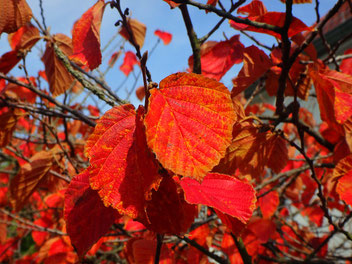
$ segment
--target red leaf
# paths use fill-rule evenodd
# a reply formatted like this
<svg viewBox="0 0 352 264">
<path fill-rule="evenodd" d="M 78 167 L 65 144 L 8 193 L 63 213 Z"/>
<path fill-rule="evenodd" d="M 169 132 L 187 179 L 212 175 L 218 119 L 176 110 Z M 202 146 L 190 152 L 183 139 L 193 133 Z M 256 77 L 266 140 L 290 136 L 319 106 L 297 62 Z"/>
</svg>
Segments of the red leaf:
<svg viewBox="0 0 352 264">
<path fill-rule="evenodd" d="M 216 43 L 214 42 L 210 42 L 210 45 L 204 44 L 201 49 L 201 60 L 202 74 L 207 77 L 215 79 L 219 81 L 233 65 L 242 62 L 244 45 L 239 41 L 239 35 L 235 35 L 229 40 L 224 41 Z M 188 59 L 188 63 L 191 71 L 193 70 L 193 55 Z"/>
<path fill-rule="evenodd" d="M 272 64 L 268 56 L 261 50 L 260 50 L 255 46 L 251 46 L 244 49 L 243 55 L 243 66 L 237 77 L 233 81 L 233 88 L 231 94 L 233 96 L 235 96 L 243 91 L 263 75 L 272 65 Z"/>
<path fill-rule="evenodd" d="M 262 2 L 258 0 L 253 0 L 252 2 L 239 8 L 238 7 L 237 13 L 242 14 L 244 14 L 251 17 L 256 16 L 261 16 L 268 12 L 266 8 Z"/>
<path fill-rule="evenodd" d="M 293 4 L 299 4 L 312 3 L 312 0 L 293 0 Z M 280 0 L 281 2 L 286 3 L 286 0 Z"/>
<path fill-rule="evenodd" d="M 105 207 L 97 192 L 91 189 L 89 183 L 89 173 L 87 169 L 73 178 L 65 194 L 65 209 L 64 214 L 67 225 L 67 233 L 69 234 L 72 243 L 75 247 L 79 256 L 83 256 L 100 238 L 108 232 L 110 227 L 114 222 L 120 216 L 116 210 L 110 207 Z M 89 229 L 89 232 L 84 231 Z"/>
<path fill-rule="evenodd" d="M 98 121 L 93 134 L 88 138 L 85 151 L 90 160 L 91 166 L 88 170 L 90 174 L 90 184 L 93 189 L 99 191 L 99 194 L 106 206 L 111 206 L 119 211 L 120 214 L 126 214 L 133 218 L 139 217 L 144 218 L 145 213 L 146 200 L 151 200 L 151 189 L 157 189 L 161 180 L 155 160 L 153 156 L 148 150 L 145 137 L 144 125 L 142 120 L 144 112 L 142 108 L 138 108 L 137 116 L 133 106 L 129 104 L 113 108 L 105 113 Z"/>
<path fill-rule="evenodd" d="M 163 41 L 164 45 L 168 45 L 171 42 L 172 38 L 172 34 L 169 33 L 164 31 L 158 30 L 157 30 L 153 33 L 157 36 Z"/>
<path fill-rule="evenodd" d="M 267 24 L 280 27 L 283 27 L 286 18 L 286 14 L 282 12 L 268 12 L 260 16 L 255 16 L 253 17 L 249 16 L 248 19 L 250 20 Z M 230 24 L 234 29 L 239 30 L 244 30 L 262 33 L 268 34 L 273 36 L 281 40 L 281 35 L 273 31 L 266 29 L 258 28 L 240 23 L 235 22 L 232 20 L 230 20 Z M 302 21 L 295 17 L 293 17 L 289 29 L 287 33 L 289 38 L 303 31 L 312 30 L 308 27 Z"/>
<path fill-rule="evenodd" d="M 175 1 L 169 0 L 162 0 L 169 4 L 171 8 L 174 8 L 179 6 L 180 4 L 173 2 Z"/>
<path fill-rule="evenodd" d="M 273 190 L 270 191 L 270 187 L 269 189 L 268 187 L 263 189 L 259 192 L 259 195 L 266 194 L 258 199 L 260 208 L 263 216 L 263 218 L 270 218 L 276 211 L 279 204 L 279 196 L 277 191 Z M 267 193 L 265 193 L 269 191 L 271 192 Z"/>
<path fill-rule="evenodd" d="M 38 28 L 29 23 L 28 24 L 20 28 L 15 32 L 13 33 L 8 35 L 9 44 L 13 50 L 24 50 L 29 49 L 34 46 L 34 45 L 40 38 L 40 34 Z"/>
<path fill-rule="evenodd" d="M 156 245 L 156 241 L 143 239 L 138 239 L 132 243 L 134 262 L 136 264 L 151 264 L 155 263 L 154 258 L 155 260 Z M 164 245 L 161 249 L 160 257 L 159 262 L 161 264 L 171 264 L 173 263 L 173 259 L 171 258 L 172 254 L 170 250 Z"/>
<path fill-rule="evenodd" d="M 225 153 L 227 147 L 230 143 L 233 123 L 237 120 L 229 92 L 224 85 L 216 81 L 197 74 L 178 73 L 169 76 L 160 82 L 160 89 L 152 89 L 149 101 L 149 109 L 145 119 L 148 146 L 152 149 L 163 166 L 177 174 L 191 177 L 200 180 L 216 165 Z"/>
<path fill-rule="evenodd" d="M 117 60 L 121 54 L 121 51 L 116 51 L 118 52 L 114 52 L 111 56 L 108 62 L 109 67 L 113 67 Z"/>
<path fill-rule="evenodd" d="M 150 223 L 143 223 L 148 229 L 160 234 L 178 234 L 185 233 L 191 225 L 197 213 L 197 209 L 196 206 L 188 204 L 184 199 L 183 189 L 177 187 L 177 186 L 172 178 L 168 175 L 163 177 L 163 179 L 158 190 L 152 192 L 152 199 L 147 202 L 147 207 L 146 212 Z"/>
<path fill-rule="evenodd" d="M 237 218 L 244 223 L 248 222 L 255 208 L 256 198 L 254 189 L 249 183 L 243 182 L 233 177 L 227 175 L 214 173 L 210 173 L 203 179 L 202 183 L 190 178 L 182 178 L 180 183 L 185 193 L 185 197 L 186 201 L 192 204 L 201 204 L 209 206 Z"/>
<path fill-rule="evenodd" d="M 136 56 L 133 52 L 129 51 L 128 50 L 125 54 L 124 60 L 122 66 L 121 64 L 120 69 L 127 77 L 133 69 L 134 65 L 139 64 L 139 62 Z"/>
<path fill-rule="evenodd" d="M 100 29 L 102 18 L 104 12 L 105 6 L 104 0 L 98 0 L 98 2 L 94 5 L 87 11 L 83 14 L 79 20 L 75 22 L 72 32 L 73 51 L 74 55 L 71 58 L 81 63 L 79 64 L 87 65 L 90 70 L 93 70 L 101 64 L 101 57 L 102 59 L 100 48 Z"/>
<path fill-rule="evenodd" d="M 344 73 L 351 75 L 352 75 L 352 57 L 348 58 L 347 58 L 343 60 L 342 61 L 340 65 L 340 70 Z M 352 49 L 349 49 L 345 51 L 344 55 L 352 55 Z"/>
<path fill-rule="evenodd" d="M 350 171 L 340 178 L 339 177 L 338 183 L 336 187 L 336 190 L 340 197 L 340 199 L 344 201 L 348 204 L 352 206 L 352 170 L 350 170 Z"/>
<path fill-rule="evenodd" d="M 22 59 L 16 54 L 18 54 L 17 50 L 13 50 L 4 54 L 0 57 L 0 72 L 6 74 Z"/>
<path fill-rule="evenodd" d="M 1 19 L 0 20 L 0 36 L 3 32 L 7 33 L 11 33 L 17 31 L 21 27 L 28 23 L 32 17 L 32 13 L 31 9 L 25 0 L 0 0 Z"/>
</svg>

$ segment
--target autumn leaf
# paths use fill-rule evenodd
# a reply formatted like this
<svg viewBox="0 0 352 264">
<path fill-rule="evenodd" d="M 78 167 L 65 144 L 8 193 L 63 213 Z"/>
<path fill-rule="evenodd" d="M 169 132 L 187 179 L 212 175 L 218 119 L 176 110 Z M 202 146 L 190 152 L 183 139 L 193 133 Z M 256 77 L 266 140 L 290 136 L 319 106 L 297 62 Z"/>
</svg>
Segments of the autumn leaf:
<svg viewBox="0 0 352 264">
<path fill-rule="evenodd" d="M 332 179 L 337 179 L 345 175 L 351 171 L 352 171 L 352 155 L 350 154 L 339 161 L 336 165 L 334 169 Z"/>
<path fill-rule="evenodd" d="M 57 96 L 63 93 L 73 85 L 74 78 L 67 70 L 63 63 L 57 56 L 53 47 L 54 43 L 58 46 L 66 56 L 71 56 L 73 52 L 72 49 L 72 42 L 70 38 L 63 34 L 58 34 L 53 36 L 53 41 L 48 41 L 46 45 L 46 49 L 42 58 L 42 60 L 45 66 L 45 72 L 50 86 L 50 90 L 53 96 Z"/>
<path fill-rule="evenodd" d="M 210 42 L 210 45 L 204 44 L 201 48 L 201 58 L 202 74 L 207 77 L 216 79 L 218 82 L 233 65 L 242 62 L 244 45 L 239 41 L 239 35 L 235 35 L 230 39 L 225 41 L 217 42 Z M 188 63 L 191 71 L 193 70 L 193 55 L 188 59 Z"/>
<path fill-rule="evenodd" d="M 261 50 L 260 50 L 255 46 L 251 46 L 244 49 L 243 56 L 243 66 L 237 77 L 233 79 L 233 88 L 231 92 L 231 96 L 235 96 L 243 91 L 263 75 L 272 65 L 272 64 L 268 56 Z"/>
<path fill-rule="evenodd" d="M 30 50 L 36 43 L 40 38 L 39 30 L 32 25 L 28 23 L 28 24 L 20 28 L 14 33 L 8 35 L 8 40 L 12 50 L 4 54 L 0 58 L 0 72 L 6 74 L 21 60 L 23 52 Z"/>
<path fill-rule="evenodd" d="M 202 183 L 188 177 L 182 178 L 180 183 L 185 193 L 185 197 L 186 201 L 192 204 L 201 204 L 209 206 L 238 219 L 244 223 L 248 222 L 256 206 L 256 200 L 255 191 L 250 184 L 239 180 L 234 177 L 227 175 L 215 173 L 209 173 L 203 179 Z"/>
<path fill-rule="evenodd" d="M 32 13 L 31 9 L 25 0 L 0 0 L 0 8 L 1 12 L 0 21 L 0 36 L 3 32 L 7 33 L 11 33 L 16 31 L 20 28 L 25 25 L 30 21 L 32 17 Z"/>
<path fill-rule="evenodd" d="M 341 72 L 351 75 L 352 75 L 352 57 L 348 57 L 350 58 L 343 59 L 340 65 L 340 68 Z M 352 55 L 352 49 L 349 49 L 345 51 L 344 55 Z"/>
<path fill-rule="evenodd" d="M 279 195 L 277 191 L 275 190 L 269 190 L 271 189 L 267 187 L 260 190 L 259 195 L 261 196 L 258 200 L 261 212 L 262 212 L 263 218 L 271 218 L 272 216 L 276 211 L 279 204 Z"/>
<path fill-rule="evenodd" d="M 283 27 L 285 21 L 286 13 L 282 12 L 267 12 L 260 16 L 249 16 L 248 19 L 252 21 L 268 24 L 274 26 Z M 264 29 L 240 23 L 235 22 L 232 20 L 230 20 L 230 26 L 237 30 L 243 30 L 250 31 L 267 34 L 271 35 L 281 40 L 281 34 L 275 32 L 268 29 Z M 287 33 L 289 38 L 290 38 L 299 33 L 303 31 L 310 31 L 311 29 L 302 22 L 302 21 L 295 17 L 292 17 L 291 23 Z"/>
<path fill-rule="evenodd" d="M 160 82 L 159 89 L 152 89 L 149 101 L 149 107 L 148 112 L 145 118 L 146 132 L 148 145 L 153 151 L 164 168 L 171 170 L 177 174 L 191 177 L 200 180 L 214 167 L 225 154 L 226 148 L 230 145 L 231 138 L 232 126 L 237 118 L 234 112 L 234 108 L 230 97 L 230 93 L 224 85 L 214 80 L 205 77 L 201 75 L 184 73 L 177 73 L 169 76 Z"/>
<path fill-rule="evenodd" d="M 348 204 L 352 206 L 352 170 L 351 170 L 345 174 L 345 175 L 338 179 L 338 182 L 336 187 L 336 191 L 339 195 L 341 200 L 345 201 Z"/>
<path fill-rule="evenodd" d="M 91 71 L 100 65 L 102 57 L 100 47 L 100 28 L 105 6 L 104 0 L 98 0 L 96 4 L 94 5 L 82 15 L 80 19 L 74 24 L 72 32 L 73 54 L 71 58 L 75 61 L 87 66 Z"/>
<path fill-rule="evenodd" d="M 118 52 L 114 52 L 111 56 L 108 62 L 109 67 L 111 67 L 112 68 L 121 54 L 121 51 L 116 51 Z"/>
<path fill-rule="evenodd" d="M 45 178 L 52 166 L 53 162 L 53 153 L 50 151 L 40 151 L 33 156 L 28 163 L 22 166 L 19 172 L 10 182 L 10 189 L 9 187 L 10 195 L 10 200 L 11 204 L 15 211 L 19 210 L 24 206 L 28 199 L 40 184 Z"/>
<path fill-rule="evenodd" d="M 5 147 L 10 141 L 12 137 L 13 131 L 15 130 L 17 122 L 20 117 L 24 115 L 24 114 L 21 110 L 17 109 L 14 110 L 12 109 L 9 110 L 1 113 L 0 116 L 0 125 L 1 123 L 0 132 L 0 147 Z"/>
<path fill-rule="evenodd" d="M 157 29 L 154 33 L 154 35 L 158 36 L 162 41 L 163 41 L 164 45 L 168 45 L 171 42 L 172 38 L 172 34 L 169 33 L 164 31 L 158 30 Z"/>
<path fill-rule="evenodd" d="M 162 0 L 169 4 L 171 8 L 174 8 L 179 6 L 180 4 L 173 2 L 175 1 L 169 0 Z"/>
<path fill-rule="evenodd" d="M 124 60 L 122 66 L 121 64 L 120 69 L 127 77 L 133 69 L 134 65 L 139 64 L 139 62 L 136 56 L 133 52 L 129 51 L 128 50 L 125 54 Z"/>
<path fill-rule="evenodd" d="M 142 239 L 138 239 L 134 241 L 132 241 L 132 246 L 134 263 L 139 264 L 151 264 L 155 263 L 155 253 L 157 245 L 156 241 L 152 240 Z M 171 264 L 173 263 L 173 259 L 171 258 L 172 254 L 171 250 L 165 246 L 164 245 L 161 249 L 160 257 L 159 262 L 161 264 Z"/>
<path fill-rule="evenodd" d="M 255 178 L 261 176 L 266 166 L 270 167 L 276 173 L 280 172 L 285 166 L 288 160 L 288 152 L 286 143 L 279 135 L 270 131 L 265 132 L 261 132 L 259 127 L 253 124 L 243 122 L 245 123 L 235 124 L 233 131 L 233 139 L 231 145 L 227 150 L 227 154 L 221 161 L 218 166 L 214 168 L 214 171 L 224 173 L 233 174 L 238 168 L 243 175 L 249 174 Z"/>
<path fill-rule="evenodd" d="M 29 49 L 33 47 L 37 41 L 41 38 L 40 36 L 39 29 L 31 24 L 29 23 L 22 27 L 17 30 L 17 31 L 13 33 L 8 35 L 8 40 L 12 50 L 17 50 L 17 51 Z"/>
<path fill-rule="evenodd" d="M 152 199 L 147 202 L 146 214 L 149 222 L 143 221 L 143 223 L 148 229 L 160 234 L 172 234 L 177 235 L 186 232 L 191 225 L 194 219 L 197 214 L 197 210 L 196 206 L 188 204 L 184 199 L 183 189 L 179 188 L 170 176 L 165 175 L 157 191 L 152 191 Z"/>
<path fill-rule="evenodd" d="M 135 19 L 128 18 L 127 22 L 127 26 L 129 29 L 128 31 L 125 26 L 122 27 L 119 33 L 122 36 L 127 40 L 131 42 L 130 40 L 131 40 L 135 43 L 141 48 L 143 47 L 146 33 L 146 28 L 145 24 L 142 23 Z M 132 36 L 129 36 L 131 32 Z"/>
<path fill-rule="evenodd" d="M 246 5 L 242 6 L 237 9 L 237 13 L 240 14 L 244 14 L 250 17 L 261 16 L 268 12 L 262 1 L 257 0 L 253 0 L 253 1 Z"/>
<path fill-rule="evenodd" d="M 65 208 L 64 213 L 67 226 L 67 231 L 76 250 L 79 256 L 83 256 L 91 247 L 95 243 L 104 235 L 108 232 L 110 227 L 120 216 L 116 210 L 110 207 L 105 207 L 97 192 L 91 189 L 89 183 L 89 172 L 86 170 L 73 178 L 65 194 Z M 91 232 L 84 232 L 87 228 Z"/>
<path fill-rule="evenodd" d="M 37 94 L 25 87 L 17 85 L 13 83 L 8 83 L 5 88 L 6 89 L 5 94 L 10 97 L 18 99 L 24 102 L 35 103 L 37 95 Z M 21 82 L 26 84 L 30 83 L 27 81 L 29 80 L 31 84 L 35 85 L 36 87 L 36 81 L 34 77 L 30 77 L 24 78 L 25 77 L 21 77 L 16 79 L 20 81 Z"/>
<path fill-rule="evenodd" d="M 106 207 L 111 206 L 119 211 L 120 214 L 126 214 L 133 218 L 139 217 L 144 218 L 145 214 L 146 201 L 151 199 L 151 189 L 158 189 L 161 178 L 158 172 L 157 164 L 153 156 L 148 150 L 146 142 L 143 121 L 144 108 L 139 108 L 137 114 L 132 105 L 128 104 L 113 108 L 105 113 L 98 121 L 94 131 L 87 140 L 85 151 L 90 160 L 91 167 L 88 170 L 90 177 L 90 184 L 93 190 L 97 190 Z"/>
<path fill-rule="evenodd" d="M 136 91 L 136 97 L 141 101 L 144 99 L 145 95 L 145 90 L 144 86 L 141 86 L 137 88 Z"/>
</svg>

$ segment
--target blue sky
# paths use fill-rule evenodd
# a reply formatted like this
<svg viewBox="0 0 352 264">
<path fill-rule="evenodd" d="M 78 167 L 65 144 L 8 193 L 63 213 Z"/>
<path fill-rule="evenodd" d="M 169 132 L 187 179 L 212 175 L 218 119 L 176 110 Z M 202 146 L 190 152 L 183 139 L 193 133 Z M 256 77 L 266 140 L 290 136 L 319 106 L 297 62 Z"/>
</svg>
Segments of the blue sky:
<svg viewBox="0 0 352 264">
<path fill-rule="evenodd" d="M 157 47 L 155 51 L 149 59 L 147 65 L 154 81 L 159 82 L 168 75 L 180 71 L 184 71 L 188 68 L 187 61 L 192 52 L 180 11 L 176 9 L 171 9 L 163 0 L 121 0 L 122 7 L 129 7 L 131 16 L 146 24 L 147 28 L 146 40 L 142 51 L 151 50 L 157 41 L 154 31 L 158 29 L 173 33 L 173 41 L 165 47 L 161 42 Z M 93 0 L 43 0 L 44 12 L 46 19 L 46 23 L 50 29 L 51 34 L 63 33 L 71 37 L 72 24 L 90 7 L 97 1 Z M 199 37 L 207 33 L 220 18 L 215 15 L 190 7 L 189 11 L 196 31 Z M 107 5 L 104 15 L 101 30 L 101 43 L 103 48 L 107 42 L 118 30 L 114 24 L 119 18 L 116 10 L 111 9 Z M 27 59 L 29 74 L 36 76 L 38 70 L 43 70 L 44 66 L 39 58 L 45 45 L 42 40 L 32 51 Z M 294 5 L 293 9 L 294 15 L 310 26 L 315 22 L 314 4 L 304 4 L 302 5 Z M 119 69 L 124 57 L 120 57 L 113 68 L 107 75 L 107 82 L 114 90 L 126 79 Z M 209 40 L 224 40 L 224 33 L 228 38 L 239 33 L 229 27 L 228 22 L 224 22 L 220 29 Z M 269 11 L 284 11 L 284 5 L 278 0 L 262 0 Z M 235 77 L 242 64 L 236 65 L 221 79 L 227 87 L 231 88 L 231 79 Z M 324 14 L 337 2 L 331 0 L 320 0 L 320 15 Z M 26 0 L 32 9 L 35 16 L 41 21 L 39 5 L 39 0 Z M 121 98 L 125 96 L 125 91 L 131 89 L 134 84 L 134 79 L 131 75 L 119 91 Z M 10 50 L 6 34 L 2 34 L 0 41 L 0 55 Z M 257 37 L 262 42 L 270 46 L 275 42 L 275 38 L 261 34 L 251 34 Z M 254 44 L 247 37 L 241 36 L 240 40 L 246 47 Z M 22 71 L 16 68 L 9 73 L 15 76 L 23 75 Z M 104 70 L 111 53 L 108 53 L 100 69 Z M 118 37 L 107 51 L 112 52 L 112 47 L 120 42 L 122 37 Z M 141 103 L 135 98 L 134 93 L 130 100 L 136 105 Z M 124 49 L 134 51 L 132 47 L 127 43 Z M 137 87 L 143 84 L 141 77 L 137 82 Z M 198 0 L 205 4 L 207 0 Z M 138 74 L 138 68 L 135 68 L 135 73 Z M 222 1 L 225 5 L 227 0 Z"/>
</svg>

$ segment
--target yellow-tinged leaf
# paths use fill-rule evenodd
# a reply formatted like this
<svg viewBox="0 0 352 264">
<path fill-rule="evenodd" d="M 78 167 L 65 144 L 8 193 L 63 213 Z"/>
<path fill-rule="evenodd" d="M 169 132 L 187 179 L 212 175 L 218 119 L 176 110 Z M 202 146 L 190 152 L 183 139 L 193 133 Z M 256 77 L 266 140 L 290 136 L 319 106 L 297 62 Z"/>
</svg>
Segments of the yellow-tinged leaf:
<svg viewBox="0 0 352 264">
<path fill-rule="evenodd" d="M 50 151 L 42 151 L 35 154 L 30 160 L 30 162 L 22 166 L 18 174 L 11 180 L 10 185 L 10 201 L 13 208 L 17 211 L 21 209 L 25 204 L 38 185 L 44 180 L 52 165 L 53 159 L 53 153 Z"/>
<path fill-rule="evenodd" d="M 220 160 L 225 155 L 226 149 L 230 145 L 233 124 L 237 119 L 228 89 L 222 84 L 213 79 L 208 78 L 201 75 L 186 73 L 177 73 L 169 76 L 160 82 L 160 89 L 152 89 L 149 101 L 149 108 L 145 120 L 147 140 L 149 147 L 153 150 L 161 164 L 167 169 L 171 170 L 177 174 L 194 178 L 200 181 Z"/>
<path fill-rule="evenodd" d="M 128 23 L 129 30 L 126 29 L 126 27 L 122 27 L 122 28 L 119 33 L 127 40 L 130 40 L 130 37 L 129 32 L 132 33 L 132 39 L 135 43 L 139 45 L 140 49 L 141 48 L 143 47 L 146 33 L 146 28 L 145 24 L 142 23 L 135 19 L 128 19 L 127 23 Z"/>
</svg>

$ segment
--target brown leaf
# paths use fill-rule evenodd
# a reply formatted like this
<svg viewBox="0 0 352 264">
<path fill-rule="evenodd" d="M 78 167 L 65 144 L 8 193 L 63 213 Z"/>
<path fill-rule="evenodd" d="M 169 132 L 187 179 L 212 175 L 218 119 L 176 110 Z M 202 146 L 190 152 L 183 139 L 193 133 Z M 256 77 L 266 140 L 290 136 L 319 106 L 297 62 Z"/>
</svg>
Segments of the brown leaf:
<svg viewBox="0 0 352 264">
<path fill-rule="evenodd" d="M 143 47 L 146 33 L 146 28 L 145 24 L 142 23 L 135 19 L 130 19 L 127 21 L 131 34 L 132 32 L 132 38 L 135 43 L 139 45 L 140 49 L 141 48 Z M 124 27 L 123 26 L 119 33 L 120 33 L 121 37 L 122 35 L 126 40 L 130 40 L 129 31 Z"/>
<path fill-rule="evenodd" d="M 70 38 L 63 34 L 58 34 L 53 37 L 53 42 L 47 42 L 46 49 L 44 54 L 42 60 L 45 66 L 45 72 L 50 86 L 50 90 L 54 97 L 55 96 L 60 95 L 70 88 L 74 79 L 67 70 L 66 68 L 60 60 L 56 55 L 53 46 L 54 41 L 60 49 L 68 56 L 72 55 L 72 42 Z"/>
<path fill-rule="evenodd" d="M 28 199 L 35 190 L 36 188 L 46 176 L 52 165 L 53 157 L 53 153 L 50 151 L 40 151 L 33 156 L 30 160 L 30 162 L 22 166 L 18 174 L 11 180 L 10 185 L 10 200 L 11 204 L 16 211 L 20 210 L 24 206 Z"/>
<path fill-rule="evenodd" d="M 7 33 L 11 33 L 17 31 L 21 27 L 28 23 L 32 17 L 32 13 L 31 9 L 25 0 L 0 0 L 0 36 L 3 32 Z"/>
<path fill-rule="evenodd" d="M 12 134 L 16 126 L 16 124 L 19 118 L 23 115 L 24 115 L 22 111 L 18 109 L 12 110 L 14 109 L 12 109 L 8 111 L 0 114 L 0 125 L 1 123 L 0 130 L 0 147 L 3 147 L 7 145 L 11 139 L 12 138 Z"/>
</svg>

